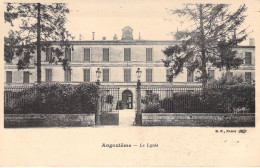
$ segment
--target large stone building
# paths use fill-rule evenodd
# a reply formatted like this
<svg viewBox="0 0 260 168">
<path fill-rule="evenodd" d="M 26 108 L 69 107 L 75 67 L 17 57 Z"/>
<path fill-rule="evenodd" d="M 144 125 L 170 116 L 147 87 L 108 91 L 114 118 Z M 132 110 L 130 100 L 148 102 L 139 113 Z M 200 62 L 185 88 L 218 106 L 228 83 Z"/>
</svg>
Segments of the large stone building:
<svg viewBox="0 0 260 168">
<path fill-rule="evenodd" d="M 60 82 L 69 83 L 92 82 L 97 82 L 96 72 L 99 67 L 101 71 L 101 77 L 100 79 L 101 85 L 120 87 L 120 99 L 128 99 L 129 104 L 128 108 L 134 108 L 134 103 L 135 91 L 137 79 L 136 72 L 139 67 L 142 72 L 140 80 L 143 85 L 188 85 L 199 84 L 194 80 L 197 72 L 191 73 L 187 73 L 187 69 L 184 68 L 183 72 L 173 80 L 173 84 L 168 82 L 166 77 L 167 71 L 161 59 L 165 59 L 165 56 L 162 51 L 166 46 L 177 44 L 179 41 L 156 41 L 137 39 L 136 41 L 133 37 L 133 29 L 129 27 L 124 27 L 122 31 L 122 37 L 120 41 L 115 34 L 113 40 L 107 40 L 104 38 L 101 40 L 97 40 L 93 39 L 88 41 L 71 41 L 72 48 L 66 51 L 65 56 L 69 61 L 69 65 L 71 66 L 71 70 L 64 71 L 60 63 L 56 64 L 48 62 L 52 56 L 48 49 L 46 53 L 42 52 L 42 82 Z M 36 56 L 31 62 L 33 63 L 25 70 L 17 71 L 17 60 L 13 60 L 13 62 L 5 64 L 6 85 L 29 85 L 36 82 L 36 66 L 35 68 Z M 237 46 L 238 55 L 244 58 L 245 62 L 236 70 L 231 70 L 231 75 L 243 75 L 244 78 L 249 81 L 254 80 L 255 64 L 255 48 L 253 39 L 250 39 L 250 44 L 247 46 Z M 213 68 L 208 68 L 208 72 L 211 77 L 217 79 L 226 72 Z"/>
</svg>

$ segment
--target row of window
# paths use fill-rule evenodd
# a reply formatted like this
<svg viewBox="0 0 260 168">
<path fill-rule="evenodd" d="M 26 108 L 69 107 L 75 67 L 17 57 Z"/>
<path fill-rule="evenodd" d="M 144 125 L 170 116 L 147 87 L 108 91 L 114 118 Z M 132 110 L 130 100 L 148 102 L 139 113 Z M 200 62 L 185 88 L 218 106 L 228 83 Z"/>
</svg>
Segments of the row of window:
<svg viewBox="0 0 260 168">
<path fill-rule="evenodd" d="M 131 82 L 131 69 L 124 69 L 124 82 Z M 151 69 L 146 69 L 146 82 L 152 82 L 153 80 L 153 70 Z M 103 82 L 109 82 L 110 80 L 109 69 L 103 69 L 103 73 L 102 79 L 103 77 Z M 90 69 L 84 69 L 83 74 L 84 74 L 83 77 L 84 82 L 90 82 Z M 23 74 L 23 83 L 30 83 L 30 72 L 26 71 L 24 71 Z M 46 74 L 46 82 L 52 82 L 52 69 L 47 69 L 45 70 Z M 64 81 L 67 82 L 71 82 L 71 70 L 66 70 L 64 73 Z M 187 82 L 194 82 L 194 74 L 192 71 L 188 71 L 187 74 Z M 12 83 L 12 71 L 6 71 L 6 83 Z M 251 72 L 245 72 L 245 79 L 248 83 L 249 82 L 252 80 L 252 76 Z M 214 74 L 214 70 L 209 70 L 208 72 L 209 76 L 209 80 L 215 78 Z M 227 72 L 226 74 L 228 78 L 232 78 L 233 76 L 233 72 Z"/>
<path fill-rule="evenodd" d="M 131 61 L 131 48 L 124 48 L 124 61 Z M 109 48 L 103 48 L 103 61 L 108 62 L 110 61 L 110 57 Z M 245 64 L 248 65 L 252 65 L 252 52 L 245 52 Z M 84 48 L 84 54 L 83 61 L 89 62 L 91 61 L 90 56 L 90 48 Z M 152 48 L 146 48 L 146 61 L 152 61 Z M 52 59 L 52 53 L 51 48 L 47 48 L 46 51 L 46 61 L 51 61 Z M 68 59 L 68 61 L 71 61 L 71 50 L 70 48 L 66 48 L 65 51 L 65 59 Z"/>
<path fill-rule="evenodd" d="M 131 82 L 131 69 L 124 69 L 124 82 Z M 83 76 L 84 82 L 90 82 L 90 69 L 84 69 L 83 72 Z M 109 69 L 103 69 L 103 73 L 102 79 L 103 77 L 103 82 L 109 82 L 110 80 Z M 67 82 L 71 82 L 71 70 L 68 70 L 64 71 L 64 81 Z M 46 69 L 46 82 L 52 82 L 52 69 Z M 152 82 L 152 69 L 146 69 L 146 82 Z"/>
<path fill-rule="evenodd" d="M 110 55 L 109 48 L 103 48 L 103 61 L 108 62 L 110 61 Z M 124 48 L 124 61 L 131 61 L 131 48 Z M 90 56 L 90 48 L 84 48 L 84 54 L 83 61 L 89 62 L 91 61 Z M 152 48 L 146 48 L 146 61 L 152 61 Z M 51 61 L 52 59 L 52 53 L 51 48 L 47 48 L 46 51 L 46 61 Z M 68 59 L 68 61 L 71 61 L 71 50 L 70 48 L 66 48 L 65 53 L 65 59 Z"/>
</svg>

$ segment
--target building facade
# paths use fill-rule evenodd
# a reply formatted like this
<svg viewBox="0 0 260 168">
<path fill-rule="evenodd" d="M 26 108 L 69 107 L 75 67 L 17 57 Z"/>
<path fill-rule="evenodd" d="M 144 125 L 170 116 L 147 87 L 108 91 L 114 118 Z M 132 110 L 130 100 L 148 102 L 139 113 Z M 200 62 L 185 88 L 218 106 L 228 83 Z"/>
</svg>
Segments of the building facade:
<svg viewBox="0 0 260 168">
<path fill-rule="evenodd" d="M 198 85 L 199 83 L 195 81 L 196 72 L 188 72 L 186 68 L 184 68 L 183 72 L 175 78 L 174 78 L 172 83 L 167 82 L 167 70 L 162 61 L 165 57 L 162 51 L 168 46 L 177 44 L 179 41 L 155 41 L 138 39 L 134 40 L 132 33 L 133 29 L 129 27 L 125 27 L 122 31 L 122 37 L 119 41 L 115 35 L 113 40 L 106 40 L 104 37 L 103 40 L 97 40 L 81 41 L 70 41 L 72 47 L 65 50 L 65 56 L 69 61 L 70 69 L 64 71 L 61 63 L 49 63 L 53 56 L 50 50 L 47 49 L 46 52 L 42 52 L 42 82 L 49 82 L 77 83 L 88 82 L 97 82 L 96 72 L 98 68 L 101 70 L 101 77 L 100 79 L 101 85 L 120 87 L 119 99 L 123 101 L 127 108 L 135 108 L 135 92 L 137 80 L 136 72 L 139 67 L 142 72 L 140 80 L 143 85 Z M 29 85 L 36 82 L 36 55 L 27 69 L 18 71 L 16 65 L 18 60 L 14 60 L 10 63 L 5 63 L 5 85 Z M 233 76 L 237 75 L 241 75 L 248 81 L 255 80 L 255 48 L 253 39 L 250 39 L 250 44 L 247 46 L 239 46 L 236 48 L 239 56 L 244 58 L 244 63 L 239 69 L 230 71 L 229 74 Z M 208 73 L 212 78 L 216 79 L 222 76 L 226 72 L 215 68 L 208 68 Z"/>
</svg>

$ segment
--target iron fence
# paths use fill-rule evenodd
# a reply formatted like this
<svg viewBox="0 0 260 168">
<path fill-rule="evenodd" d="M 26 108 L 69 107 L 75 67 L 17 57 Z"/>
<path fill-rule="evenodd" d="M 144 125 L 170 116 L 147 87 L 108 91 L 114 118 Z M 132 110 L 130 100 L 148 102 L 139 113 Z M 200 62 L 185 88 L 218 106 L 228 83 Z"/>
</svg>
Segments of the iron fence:
<svg viewBox="0 0 260 168">
<path fill-rule="evenodd" d="M 174 113 L 230 113 L 247 112 L 254 113 L 255 107 L 255 88 L 249 85 L 233 86 L 213 85 L 215 86 L 208 86 L 204 87 L 200 86 L 173 86 L 169 87 L 155 86 L 145 86 L 141 87 L 141 108 L 142 112 L 147 113 L 165 112 Z"/>
<path fill-rule="evenodd" d="M 104 113 L 110 113 L 114 112 L 118 113 L 119 107 L 119 102 L 120 104 L 119 97 L 119 88 L 116 87 L 100 86 L 100 94 L 101 108 L 101 112 Z"/>
</svg>

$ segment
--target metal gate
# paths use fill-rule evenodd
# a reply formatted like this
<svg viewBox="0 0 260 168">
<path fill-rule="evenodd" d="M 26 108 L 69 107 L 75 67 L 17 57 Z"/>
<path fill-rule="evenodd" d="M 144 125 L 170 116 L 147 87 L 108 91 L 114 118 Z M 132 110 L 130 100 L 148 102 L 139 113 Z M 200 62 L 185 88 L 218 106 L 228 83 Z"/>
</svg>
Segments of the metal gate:
<svg viewBox="0 0 260 168">
<path fill-rule="evenodd" d="M 100 98 L 100 102 L 101 118 L 100 118 L 102 126 L 103 125 L 119 125 L 119 88 L 115 87 L 109 87 L 101 86 L 100 91 L 101 89 Z"/>
</svg>

